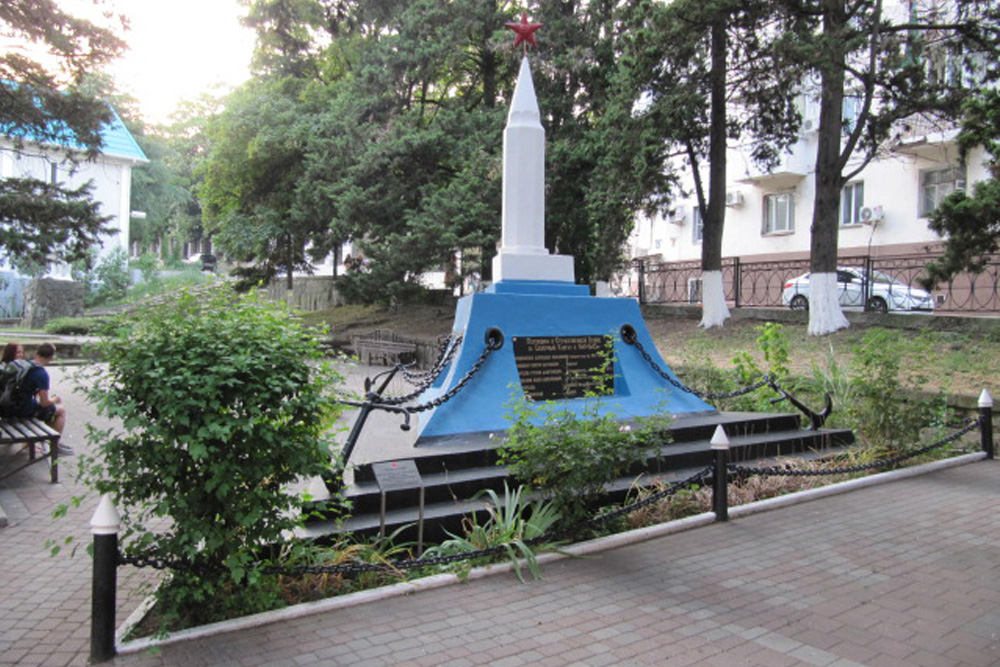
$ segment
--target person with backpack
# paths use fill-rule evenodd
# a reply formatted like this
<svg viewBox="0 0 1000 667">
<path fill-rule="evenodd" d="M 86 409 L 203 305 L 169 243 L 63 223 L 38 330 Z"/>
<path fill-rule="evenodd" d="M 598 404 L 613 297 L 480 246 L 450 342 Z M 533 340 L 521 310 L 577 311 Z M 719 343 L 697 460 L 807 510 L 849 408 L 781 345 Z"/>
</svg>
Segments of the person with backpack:
<svg viewBox="0 0 1000 667">
<path fill-rule="evenodd" d="M 50 378 L 46 368 L 55 357 L 56 349 L 52 343 L 46 342 L 39 345 L 32 361 L 32 366 L 25 375 L 19 387 L 17 401 L 13 409 L 13 416 L 25 418 L 36 418 L 44 421 L 61 434 L 65 428 L 66 414 L 65 408 L 61 404 L 61 398 L 54 394 L 50 394 Z M 60 455 L 72 454 L 72 448 L 59 444 Z"/>
<path fill-rule="evenodd" d="M 14 342 L 8 342 L 5 346 L 1 356 L 0 357 L 0 362 L 5 364 L 16 359 L 24 359 L 24 349 L 21 344 Z"/>
</svg>

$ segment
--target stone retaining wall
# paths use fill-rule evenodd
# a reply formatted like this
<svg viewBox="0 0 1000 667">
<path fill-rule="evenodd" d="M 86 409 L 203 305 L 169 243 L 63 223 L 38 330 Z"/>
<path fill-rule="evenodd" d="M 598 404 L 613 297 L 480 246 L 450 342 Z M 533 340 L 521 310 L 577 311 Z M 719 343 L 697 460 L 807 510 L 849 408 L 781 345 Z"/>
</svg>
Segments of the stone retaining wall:
<svg viewBox="0 0 1000 667">
<path fill-rule="evenodd" d="M 61 317 L 82 317 L 84 313 L 84 297 L 85 287 L 82 283 L 48 278 L 42 278 L 29 281 L 24 292 L 24 313 L 22 325 L 30 329 L 41 329 L 49 320 Z"/>
<path fill-rule="evenodd" d="M 336 279 L 331 276 L 309 276 L 294 278 L 292 293 L 290 297 L 284 278 L 276 279 L 266 288 L 266 293 L 269 299 L 287 303 L 299 310 L 308 311 L 323 310 L 347 304 L 345 299 L 340 294 L 336 286 Z"/>
</svg>

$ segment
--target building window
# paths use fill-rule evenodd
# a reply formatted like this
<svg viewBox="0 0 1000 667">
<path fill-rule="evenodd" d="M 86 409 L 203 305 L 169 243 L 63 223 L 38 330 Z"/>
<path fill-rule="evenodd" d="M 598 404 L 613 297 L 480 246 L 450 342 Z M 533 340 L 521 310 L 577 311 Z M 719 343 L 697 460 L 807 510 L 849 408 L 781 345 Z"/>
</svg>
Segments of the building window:
<svg viewBox="0 0 1000 667">
<path fill-rule="evenodd" d="M 14 177 L 14 165 L 13 158 L 10 152 L 5 150 L 0 150 L 0 178 L 6 179 Z"/>
<path fill-rule="evenodd" d="M 785 233 L 794 232 L 794 201 L 791 193 L 773 194 L 764 196 L 764 216 L 762 234 Z"/>
<path fill-rule="evenodd" d="M 692 216 L 692 241 L 694 244 L 698 244 L 702 242 L 704 225 L 699 206 L 694 206 Z"/>
<path fill-rule="evenodd" d="M 942 200 L 952 193 L 959 190 L 965 190 L 966 186 L 965 167 L 950 167 L 942 169 L 922 171 L 920 175 L 921 185 L 921 195 L 920 212 L 923 217 L 929 216 L 935 210 Z"/>
<path fill-rule="evenodd" d="M 849 183 L 843 190 L 841 196 L 841 225 L 845 226 L 862 224 L 861 211 L 864 205 L 864 182 Z"/>
<path fill-rule="evenodd" d="M 50 162 L 50 184 L 54 185 L 58 185 L 58 163 L 54 162 Z"/>
<path fill-rule="evenodd" d="M 842 104 L 842 133 L 846 135 L 851 133 L 855 127 L 863 105 L 863 98 L 857 95 L 845 95 Z"/>
</svg>

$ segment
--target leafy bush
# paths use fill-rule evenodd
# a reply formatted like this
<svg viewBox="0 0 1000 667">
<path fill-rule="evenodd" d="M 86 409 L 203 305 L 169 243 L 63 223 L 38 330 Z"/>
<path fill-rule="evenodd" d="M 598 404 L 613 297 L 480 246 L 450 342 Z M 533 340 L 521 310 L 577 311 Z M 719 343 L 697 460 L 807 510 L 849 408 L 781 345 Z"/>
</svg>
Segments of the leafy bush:
<svg viewBox="0 0 1000 667">
<path fill-rule="evenodd" d="M 162 557 L 190 564 L 191 570 L 176 571 L 169 584 L 158 591 L 164 614 L 201 622 L 232 610 L 246 613 L 275 604 L 278 592 L 273 580 L 262 577 L 261 556 L 299 523 L 304 500 L 289 493 L 288 485 L 301 478 L 319 475 L 331 465 L 330 445 L 325 436 L 338 410 L 328 390 L 341 380 L 321 359 L 316 339 L 306 335 L 283 307 L 249 296 L 238 296 L 222 288 L 194 295 L 186 294 L 115 320 L 102 343 L 108 366 L 89 369 L 86 395 L 102 415 L 121 423 L 121 428 L 91 429 L 88 438 L 98 454 L 80 459 L 81 479 L 99 492 L 112 494 L 123 517 L 122 539 L 126 552 L 152 551 Z"/>
<path fill-rule="evenodd" d="M 919 441 L 921 429 L 928 423 L 928 405 L 922 401 L 905 401 L 903 395 L 903 383 L 901 376 L 902 337 L 899 332 L 876 328 L 866 332 L 860 344 L 855 346 L 851 377 L 852 400 L 844 407 L 867 445 L 883 449 L 890 456 Z"/>
<path fill-rule="evenodd" d="M 499 464 L 504 465 L 515 478 L 553 501 L 556 510 L 570 526 L 588 517 L 595 503 L 605 491 L 606 485 L 624 475 L 645 458 L 645 444 L 663 441 L 668 420 L 664 418 L 644 420 L 632 425 L 617 420 L 613 414 L 601 410 L 597 401 L 591 398 L 580 414 L 557 408 L 552 403 L 532 404 L 521 398 L 512 405 L 513 424 L 499 450 Z"/>
<path fill-rule="evenodd" d="M 761 368 L 754 356 L 749 351 L 740 351 L 732 359 L 736 372 L 735 385 L 731 389 L 741 388 L 759 381 L 763 375 L 770 374 L 787 389 L 791 390 L 790 373 L 790 342 L 781 324 L 769 322 L 753 328 L 758 334 L 756 341 L 765 369 Z M 774 409 L 771 400 L 775 394 L 769 388 L 732 399 L 725 403 L 725 408 L 735 410 L 768 411 Z"/>
<path fill-rule="evenodd" d="M 49 320 L 44 326 L 44 330 L 48 333 L 59 335 L 87 335 L 98 332 L 106 327 L 108 323 L 107 318 L 93 317 L 84 317 L 80 318 L 68 317 L 60 317 Z"/>
<path fill-rule="evenodd" d="M 90 260 L 75 262 L 71 268 L 71 274 L 74 280 L 81 282 L 86 286 L 85 299 L 85 305 L 89 307 L 100 305 L 124 298 L 131 282 L 129 277 L 127 255 L 123 248 L 118 247 L 98 261 L 96 261 L 96 254 L 92 254 Z"/>
<path fill-rule="evenodd" d="M 132 261 L 131 265 L 140 271 L 144 283 L 150 284 L 154 284 L 158 283 L 160 279 L 159 272 L 159 261 L 156 255 L 152 253 L 146 252 L 140 257 Z"/>
</svg>

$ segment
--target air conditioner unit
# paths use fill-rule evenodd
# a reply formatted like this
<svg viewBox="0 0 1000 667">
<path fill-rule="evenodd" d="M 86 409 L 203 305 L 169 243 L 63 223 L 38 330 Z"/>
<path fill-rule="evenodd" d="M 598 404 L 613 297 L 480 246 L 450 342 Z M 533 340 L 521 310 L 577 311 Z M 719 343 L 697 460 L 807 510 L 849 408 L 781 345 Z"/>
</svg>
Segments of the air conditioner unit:
<svg viewBox="0 0 1000 667">
<path fill-rule="evenodd" d="M 859 214 L 860 220 L 863 224 L 872 225 L 880 221 L 884 218 L 884 212 L 882 206 L 866 206 L 861 209 Z"/>
<path fill-rule="evenodd" d="M 696 304 L 702 302 L 702 277 L 695 278 L 688 278 L 687 285 L 687 294 L 688 298 L 687 300 L 689 304 Z"/>
<path fill-rule="evenodd" d="M 735 207 L 741 206 L 743 203 L 743 196 L 742 192 L 736 190 L 727 192 L 726 197 L 726 206 Z"/>
<path fill-rule="evenodd" d="M 667 222 L 674 225 L 681 226 L 685 223 L 685 216 L 683 212 L 678 210 L 670 213 L 667 219 Z"/>
<path fill-rule="evenodd" d="M 811 119 L 807 119 L 803 121 L 802 128 L 803 132 L 813 132 L 816 128 L 816 122 Z"/>
</svg>

